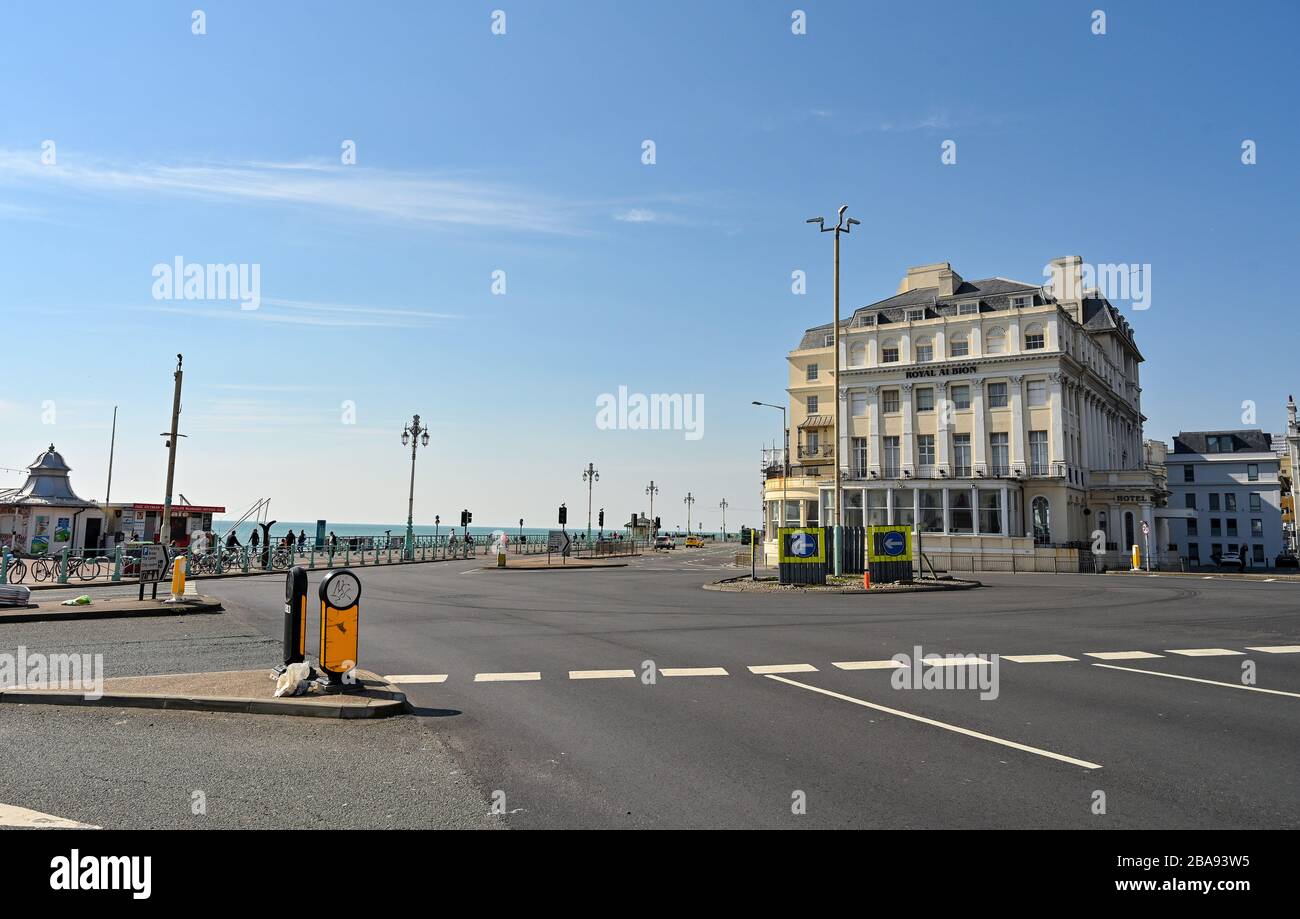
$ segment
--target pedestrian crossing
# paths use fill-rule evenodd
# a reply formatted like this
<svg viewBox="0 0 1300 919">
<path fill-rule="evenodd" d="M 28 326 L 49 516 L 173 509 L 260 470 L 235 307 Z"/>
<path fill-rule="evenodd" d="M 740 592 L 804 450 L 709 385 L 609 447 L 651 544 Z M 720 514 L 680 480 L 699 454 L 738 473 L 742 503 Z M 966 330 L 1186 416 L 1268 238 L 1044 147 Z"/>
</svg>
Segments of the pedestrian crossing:
<svg viewBox="0 0 1300 919">
<path fill-rule="evenodd" d="M 1164 649 L 1162 653 L 1139 650 L 1075 652 L 1076 656 L 1059 653 L 1009 654 L 996 655 L 999 659 L 1022 665 L 1063 663 L 1079 663 L 1084 657 L 1104 661 L 1124 661 L 1158 659 L 1173 655 L 1190 658 L 1246 656 L 1250 651 L 1275 655 L 1300 654 L 1300 644 L 1249 646 L 1242 650 L 1221 647 Z M 734 673 L 725 666 L 692 666 L 688 667 L 660 667 L 653 669 L 656 676 L 668 678 L 693 678 L 730 677 Z M 567 681 L 634 679 L 638 677 L 638 671 L 630 668 L 567 669 Z M 510 683 L 543 681 L 545 674 L 542 670 L 528 671 L 478 672 L 471 675 L 474 683 Z M 743 672 L 758 676 L 819 672 L 819 666 L 806 662 L 744 665 Z M 920 665 L 939 667 L 975 667 L 991 665 L 993 654 L 921 657 Z M 888 670 L 909 667 L 908 663 L 892 659 L 834 661 L 829 666 L 844 671 Z M 384 676 L 385 681 L 398 685 L 443 684 L 452 678 L 446 673 L 398 674 Z M 1131 669 L 1118 667 L 1108 669 Z"/>
</svg>

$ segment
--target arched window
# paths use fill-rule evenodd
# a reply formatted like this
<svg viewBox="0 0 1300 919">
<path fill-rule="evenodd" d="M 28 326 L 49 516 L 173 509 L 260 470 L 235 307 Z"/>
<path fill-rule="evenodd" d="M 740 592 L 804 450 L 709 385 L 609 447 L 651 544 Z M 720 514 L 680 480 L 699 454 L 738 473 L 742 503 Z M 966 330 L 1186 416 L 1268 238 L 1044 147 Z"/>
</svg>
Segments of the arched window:
<svg viewBox="0 0 1300 919">
<path fill-rule="evenodd" d="M 1036 544 L 1046 544 L 1051 542 L 1050 527 L 1050 504 L 1047 498 L 1037 495 L 1032 502 L 1032 522 L 1034 539 Z"/>
<path fill-rule="evenodd" d="M 969 347 L 968 340 L 965 334 L 955 334 L 949 340 L 949 356 L 954 358 L 959 357 L 966 357 L 969 353 Z"/>
<path fill-rule="evenodd" d="M 915 347 L 915 361 L 918 363 L 925 363 L 933 361 L 934 357 L 932 339 L 926 337 L 922 337 L 917 340 Z"/>
<path fill-rule="evenodd" d="M 880 361 L 883 363 L 895 363 L 899 361 L 899 345 L 897 339 L 886 339 L 882 344 Z"/>
<path fill-rule="evenodd" d="M 852 344 L 849 349 L 848 354 L 848 362 L 850 367 L 860 367 L 865 365 L 866 361 L 866 347 L 865 343 L 859 341 Z"/>
<path fill-rule="evenodd" d="M 1005 353 L 1006 347 L 1006 335 L 1002 328 L 998 327 L 989 331 L 985 338 L 984 351 L 987 354 L 1000 354 Z"/>
<path fill-rule="evenodd" d="M 1024 350 L 1041 350 L 1045 348 L 1045 333 L 1042 325 L 1038 323 L 1032 323 L 1026 327 L 1024 335 Z"/>
</svg>

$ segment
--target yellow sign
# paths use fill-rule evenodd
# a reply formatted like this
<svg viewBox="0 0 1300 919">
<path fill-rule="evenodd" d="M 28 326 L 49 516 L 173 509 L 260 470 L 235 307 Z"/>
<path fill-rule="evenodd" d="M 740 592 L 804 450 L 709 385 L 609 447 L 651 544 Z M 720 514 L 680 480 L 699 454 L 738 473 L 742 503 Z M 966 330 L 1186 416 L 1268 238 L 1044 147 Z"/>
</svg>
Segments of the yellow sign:
<svg viewBox="0 0 1300 919">
<path fill-rule="evenodd" d="M 779 528 L 779 563 L 812 564 L 825 564 L 826 560 L 825 534 L 821 528 Z"/>
<path fill-rule="evenodd" d="M 874 526 L 867 528 L 867 553 L 869 562 L 908 562 L 913 561 L 911 530 L 903 526 Z"/>
<path fill-rule="evenodd" d="M 323 602 L 321 614 L 321 634 L 320 663 L 323 669 L 336 673 L 345 673 L 354 668 L 358 659 L 359 607 L 354 605 L 345 609 L 338 609 Z"/>
</svg>

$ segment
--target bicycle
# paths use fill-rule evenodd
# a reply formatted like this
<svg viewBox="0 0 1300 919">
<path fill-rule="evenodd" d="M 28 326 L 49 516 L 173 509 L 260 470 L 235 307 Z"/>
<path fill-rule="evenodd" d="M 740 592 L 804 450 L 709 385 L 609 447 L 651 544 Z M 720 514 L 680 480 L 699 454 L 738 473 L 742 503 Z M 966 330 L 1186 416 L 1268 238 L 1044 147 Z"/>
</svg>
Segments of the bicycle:
<svg viewBox="0 0 1300 919">
<path fill-rule="evenodd" d="M 104 570 L 106 560 L 96 557 L 85 557 L 81 558 L 69 558 L 68 565 L 69 580 L 74 576 L 85 582 L 98 578 Z"/>
<path fill-rule="evenodd" d="M 28 566 L 20 556 L 11 556 L 10 563 L 7 574 L 7 583 L 14 584 L 22 583 L 26 577 L 28 572 Z"/>
</svg>

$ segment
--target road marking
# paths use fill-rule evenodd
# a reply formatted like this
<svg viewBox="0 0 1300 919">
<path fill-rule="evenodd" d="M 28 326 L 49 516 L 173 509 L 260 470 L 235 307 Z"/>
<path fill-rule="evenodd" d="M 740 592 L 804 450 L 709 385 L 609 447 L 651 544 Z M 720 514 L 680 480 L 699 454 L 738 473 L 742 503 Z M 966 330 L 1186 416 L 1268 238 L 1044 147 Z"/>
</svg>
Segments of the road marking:
<svg viewBox="0 0 1300 919">
<path fill-rule="evenodd" d="M 1122 651 L 1120 652 L 1085 652 L 1086 656 L 1107 660 L 1123 660 L 1138 659 L 1159 658 L 1163 655 L 1140 651 Z"/>
<path fill-rule="evenodd" d="M 932 658 L 922 657 L 920 662 L 934 666 L 977 666 L 991 664 L 990 660 L 974 656 L 962 656 L 964 657 L 944 658 Z"/>
<path fill-rule="evenodd" d="M 903 668 L 907 665 L 900 661 L 892 659 L 888 660 L 856 661 L 833 662 L 834 667 L 847 671 Z"/>
<path fill-rule="evenodd" d="M 1248 650 L 1256 651 L 1273 654 L 1279 654 L 1300 653 L 1300 645 L 1284 645 L 1282 646 L 1258 646 L 1248 647 Z"/>
<path fill-rule="evenodd" d="M 1190 657 L 1213 656 L 1243 656 L 1244 652 L 1237 651 L 1219 648 L 1204 648 L 1200 649 L 1167 649 L 1167 653 L 1171 653 Z"/>
<path fill-rule="evenodd" d="M 915 714 L 891 708 L 793 680 L 777 675 L 768 675 L 767 678 L 886 713 L 933 726 L 956 733 L 1090 769 L 1100 769 L 1100 765 L 1061 754 L 989 735 Z"/>
<path fill-rule="evenodd" d="M 398 684 L 420 684 L 441 683 L 445 682 L 447 678 L 447 674 L 407 674 L 403 675 L 390 675 L 383 677 L 385 682 Z"/>
<path fill-rule="evenodd" d="M 1058 654 L 1038 654 L 1036 655 L 1002 655 L 1002 659 L 1018 663 L 1074 662 L 1079 659 Z"/>
<path fill-rule="evenodd" d="M 100 827 L 43 813 L 25 808 L 10 805 L 0 804 L 0 826 L 11 827 L 36 828 L 65 828 L 100 829 Z"/>
<path fill-rule="evenodd" d="M 635 672 L 631 669 L 609 669 L 605 670 L 569 670 L 569 679 L 574 680 L 597 679 L 635 678 Z"/>
<path fill-rule="evenodd" d="M 526 681 L 537 681 L 541 679 L 541 672 L 501 672 L 497 673 L 475 673 L 474 682 L 503 682 Z"/>
<path fill-rule="evenodd" d="M 783 665 L 765 665 L 749 666 L 748 669 L 751 673 L 763 675 L 772 674 L 818 672 L 817 668 L 809 664 L 787 664 Z"/>
<path fill-rule="evenodd" d="M 1183 680 L 1243 690 L 1300 698 L 1300 693 L 1289 692 L 1239 684 L 1192 677 L 1183 675 L 1130 668 L 1104 664 L 1092 664 L 1095 666 L 1124 671 Z"/>
<path fill-rule="evenodd" d="M 700 668 L 661 668 L 659 671 L 660 675 L 667 677 L 717 676 L 729 676 L 728 672 L 723 667 L 702 667 Z"/>
</svg>

